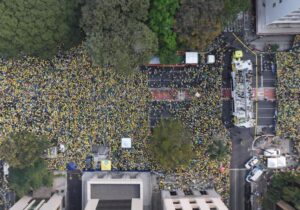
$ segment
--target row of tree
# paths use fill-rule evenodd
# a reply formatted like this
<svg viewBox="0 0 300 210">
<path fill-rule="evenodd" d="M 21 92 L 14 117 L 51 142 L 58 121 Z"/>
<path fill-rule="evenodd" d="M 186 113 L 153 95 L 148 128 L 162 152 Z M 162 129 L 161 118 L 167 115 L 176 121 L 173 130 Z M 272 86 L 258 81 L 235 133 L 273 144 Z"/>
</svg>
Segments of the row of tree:
<svg viewBox="0 0 300 210">
<path fill-rule="evenodd" d="M 113 66 L 120 71 L 128 73 L 137 68 L 140 64 L 147 63 L 154 54 L 159 54 L 163 63 L 177 62 L 174 56 L 177 49 L 183 49 L 196 50 L 203 49 L 221 32 L 222 24 L 222 19 L 231 19 L 240 11 L 248 8 L 250 0 L 121 0 L 38 0 L 1 0 L 0 5 L 0 24 L 0 56 L 13 57 L 24 55 L 30 55 L 48 58 L 56 54 L 58 50 L 63 50 L 78 44 L 84 39 L 84 45 L 91 57 L 94 65 L 107 66 Z"/>
</svg>

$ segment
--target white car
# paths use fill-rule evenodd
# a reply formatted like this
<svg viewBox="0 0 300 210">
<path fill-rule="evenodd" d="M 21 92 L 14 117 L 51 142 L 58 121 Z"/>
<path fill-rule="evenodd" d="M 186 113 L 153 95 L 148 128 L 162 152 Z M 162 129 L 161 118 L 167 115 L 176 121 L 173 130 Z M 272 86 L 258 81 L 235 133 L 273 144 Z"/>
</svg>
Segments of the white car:
<svg viewBox="0 0 300 210">
<path fill-rule="evenodd" d="M 251 170 L 253 171 L 250 171 L 246 178 L 246 181 L 250 183 L 251 182 L 255 182 L 261 177 L 263 173 L 263 169 L 257 166 L 256 166 Z"/>
<path fill-rule="evenodd" d="M 271 148 L 264 150 L 264 156 L 267 157 L 276 157 L 280 156 L 280 150 L 275 148 Z"/>
<path fill-rule="evenodd" d="M 257 156 L 254 156 L 248 161 L 247 162 L 245 165 L 246 169 L 249 169 L 258 164 L 259 160 Z"/>
</svg>

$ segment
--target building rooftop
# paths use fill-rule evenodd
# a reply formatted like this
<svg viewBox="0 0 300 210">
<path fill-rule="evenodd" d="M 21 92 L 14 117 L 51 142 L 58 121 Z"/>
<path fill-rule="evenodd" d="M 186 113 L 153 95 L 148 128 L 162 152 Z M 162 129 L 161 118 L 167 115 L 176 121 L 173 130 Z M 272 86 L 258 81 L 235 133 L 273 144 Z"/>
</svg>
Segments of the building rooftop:
<svg viewBox="0 0 300 210">
<path fill-rule="evenodd" d="M 92 184 L 91 187 L 91 197 L 92 199 L 111 200 L 130 200 L 133 198 L 140 198 L 140 185 L 136 184 Z"/>
<path fill-rule="evenodd" d="M 300 1 L 296 0 L 282 1 L 282 2 L 275 0 L 256 0 L 256 31 L 258 35 L 279 35 L 296 34 L 300 34 L 300 16 L 299 12 L 300 6 Z"/>
</svg>

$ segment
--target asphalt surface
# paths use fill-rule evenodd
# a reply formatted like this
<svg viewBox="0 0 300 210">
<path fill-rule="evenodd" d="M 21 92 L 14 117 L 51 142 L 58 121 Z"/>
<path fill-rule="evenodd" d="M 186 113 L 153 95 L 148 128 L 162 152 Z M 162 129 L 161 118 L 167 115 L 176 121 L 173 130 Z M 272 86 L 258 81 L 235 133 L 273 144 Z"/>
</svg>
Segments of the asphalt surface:
<svg viewBox="0 0 300 210">
<path fill-rule="evenodd" d="M 81 210 L 82 208 L 82 184 L 81 177 L 82 175 L 79 169 L 74 171 L 68 171 L 67 174 L 67 205 L 68 209 L 66 210 Z"/>
<path fill-rule="evenodd" d="M 230 210 L 246 210 L 251 209 L 251 204 L 250 200 L 251 196 L 251 185 L 245 181 L 245 178 L 249 172 L 245 168 L 244 164 L 252 157 L 250 148 L 254 139 L 254 129 L 239 128 L 235 127 L 230 129 L 232 144 L 231 170 L 230 173 Z M 276 63 L 274 54 L 259 54 L 257 57 L 246 48 L 238 41 L 231 37 L 232 35 L 228 34 L 228 41 L 231 47 L 227 52 L 225 59 L 225 70 L 223 73 L 223 88 L 229 88 L 231 83 L 227 81 L 230 77 L 231 61 L 231 55 L 234 49 L 240 49 L 244 51 L 244 60 L 250 59 L 254 66 L 252 88 L 261 88 L 266 87 L 275 88 L 276 84 Z M 274 129 L 276 103 L 268 101 L 257 101 L 258 111 L 257 125 L 264 128 L 267 127 L 273 131 Z M 223 118 L 224 122 L 229 122 L 231 118 L 230 114 L 231 112 L 232 106 L 230 101 L 223 101 Z M 254 104 L 254 115 L 256 115 L 256 104 Z M 258 71 L 256 73 L 256 66 Z"/>
<path fill-rule="evenodd" d="M 249 188 L 249 184 L 245 182 L 245 178 L 248 172 L 243 165 L 252 157 L 250 153 L 249 148 L 251 148 L 252 142 L 254 138 L 254 129 L 248 128 L 243 128 L 233 127 L 229 129 L 231 137 L 232 143 L 232 152 L 230 168 L 230 210 L 244 210 L 251 209 L 250 202 L 250 197 Z M 256 60 L 256 56 L 252 53 L 239 42 L 235 38 L 231 33 L 224 33 L 230 46 L 226 53 L 225 58 L 223 77 L 223 88 L 229 88 L 230 86 L 231 57 L 232 53 L 235 49 L 239 49 L 243 50 L 245 60 L 251 60 L 255 68 Z M 223 118 L 224 122 L 229 122 L 231 118 L 232 106 L 230 101 L 223 101 Z M 255 80 L 255 69 L 254 71 L 254 77 L 252 87 L 256 87 Z M 257 81 L 260 82 L 260 79 Z M 258 67 L 259 69 L 259 62 Z"/>
<path fill-rule="evenodd" d="M 276 102 L 264 101 L 259 101 L 258 104 L 258 123 L 257 121 L 258 126 L 267 127 L 271 126 L 274 127 L 275 118 L 274 118 L 276 106 Z M 254 110 L 254 114 L 256 115 L 256 113 Z"/>
</svg>

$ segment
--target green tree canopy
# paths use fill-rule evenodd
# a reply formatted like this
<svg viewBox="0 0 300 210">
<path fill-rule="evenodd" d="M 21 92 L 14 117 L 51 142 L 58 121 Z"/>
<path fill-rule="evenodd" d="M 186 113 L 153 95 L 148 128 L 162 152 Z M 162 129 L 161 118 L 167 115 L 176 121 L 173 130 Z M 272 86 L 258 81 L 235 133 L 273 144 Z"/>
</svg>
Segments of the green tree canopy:
<svg viewBox="0 0 300 210">
<path fill-rule="evenodd" d="M 48 148 L 49 144 L 46 138 L 42 137 L 38 137 L 38 136 L 32 133 L 26 131 L 22 131 L 15 134 L 10 135 L 6 140 L 5 138 L 0 146 L 0 158 L 6 161 L 12 167 L 21 169 L 26 167 L 33 166 L 34 163 L 39 160 L 44 152 Z"/>
<path fill-rule="evenodd" d="M 0 30 L 0 55 L 6 57 L 13 57 L 21 55 L 32 55 L 47 58 L 55 54 L 59 47 L 66 48 L 70 47 L 74 42 L 80 38 L 79 26 L 78 22 L 79 18 L 78 7 L 81 0 L 4 0 L 0 2 L 0 21 L 1 25 Z"/>
<path fill-rule="evenodd" d="M 114 66 L 115 69 L 123 73 L 128 74 L 130 73 L 140 65 L 148 62 L 153 54 L 157 51 L 157 40 L 156 36 L 143 22 L 147 17 L 149 4 L 149 0 L 122 0 L 124 1 L 114 0 L 109 1 L 103 0 L 88 0 L 82 10 L 83 16 L 81 23 L 83 29 L 87 35 L 87 39 L 85 45 L 92 59 L 93 64 L 101 66 Z"/>
<path fill-rule="evenodd" d="M 34 164 L 28 167 L 22 168 L 23 169 L 13 167 L 9 168 L 9 183 L 10 187 L 14 190 L 19 197 L 21 197 L 26 194 L 31 190 L 35 190 L 42 186 L 51 186 L 51 185 L 53 181 L 53 175 L 47 168 L 47 164 L 43 161 L 45 160 L 40 159 L 39 161 L 34 162 Z"/>
<path fill-rule="evenodd" d="M 176 33 L 173 32 L 174 18 L 176 11 L 179 6 L 179 0 L 152 0 L 149 15 L 149 25 L 152 30 L 157 34 L 159 43 L 159 54 L 161 63 L 173 63 L 177 61 L 175 55 L 177 48 L 177 40 Z"/>
<path fill-rule="evenodd" d="M 154 129 L 153 134 L 150 141 L 150 150 L 154 160 L 158 162 L 165 170 L 170 170 L 174 169 L 179 166 L 187 166 L 192 158 L 192 139 L 190 131 L 182 125 L 183 124 L 176 120 L 162 120 Z"/>
<path fill-rule="evenodd" d="M 228 155 L 230 151 L 225 139 L 221 136 L 220 135 L 216 135 L 212 137 L 212 141 L 208 146 L 207 151 L 211 159 L 218 159 L 218 160 L 222 159 L 227 155 Z"/>
<path fill-rule="evenodd" d="M 178 41 L 181 48 L 192 50 L 204 50 L 221 32 L 223 27 L 228 23 L 241 11 L 248 9 L 250 4 L 250 0 L 212 0 L 208 1 L 204 0 L 180 0 L 180 6 L 176 14 L 176 21 L 174 29 L 178 36 Z"/>
<path fill-rule="evenodd" d="M 250 0 L 224 0 L 224 5 L 223 16 L 225 20 L 225 24 L 227 19 L 227 22 L 235 18 L 238 13 L 242 11 L 245 11 L 250 8 L 251 2 Z"/>
<path fill-rule="evenodd" d="M 299 197 L 300 193 L 300 174 L 287 172 L 285 173 L 278 173 L 274 175 L 269 186 L 268 185 L 267 194 L 267 198 L 269 199 L 275 203 L 280 200 L 283 200 L 294 206 L 296 209 L 300 209 L 300 201 Z"/>
</svg>

